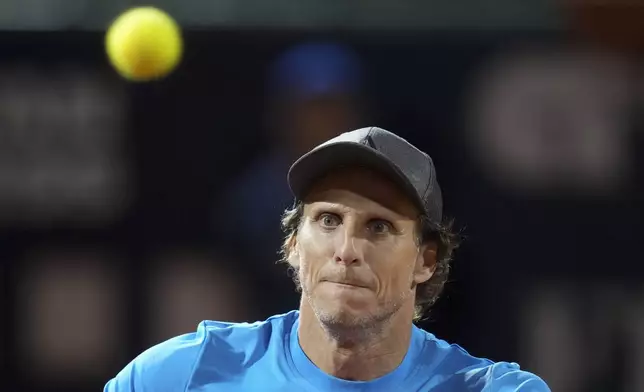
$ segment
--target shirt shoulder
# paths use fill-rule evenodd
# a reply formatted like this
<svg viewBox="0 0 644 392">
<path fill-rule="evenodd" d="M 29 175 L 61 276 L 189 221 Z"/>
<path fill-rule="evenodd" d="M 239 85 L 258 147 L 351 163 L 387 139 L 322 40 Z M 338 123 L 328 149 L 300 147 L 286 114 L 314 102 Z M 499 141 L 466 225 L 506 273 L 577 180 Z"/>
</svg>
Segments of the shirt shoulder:
<svg viewBox="0 0 644 392">
<path fill-rule="evenodd" d="M 474 356 L 457 344 L 452 344 L 437 338 L 431 333 L 426 332 L 427 363 L 431 369 L 425 369 L 438 377 L 442 386 L 448 390 L 456 390 L 465 388 L 472 391 L 489 392 L 550 392 L 549 386 L 540 377 L 530 372 L 521 369 L 518 363 L 501 361 L 497 362 L 484 358 Z"/>
<path fill-rule="evenodd" d="M 203 348 L 207 333 L 204 323 L 201 323 L 196 332 L 175 337 L 158 344 L 144 351 L 129 363 L 112 379 L 105 385 L 104 392 L 108 392 L 183 391 L 191 374 L 193 367 Z"/>
<path fill-rule="evenodd" d="M 279 339 L 283 336 L 279 331 L 295 316 L 289 314 L 274 316 L 266 320 L 253 323 L 235 323 L 215 321 L 202 321 L 195 332 L 175 337 L 149 348 L 130 362 L 112 379 L 105 385 L 104 392 L 158 392 L 183 391 L 187 389 L 193 378 L 199 376 L 200 369 L 207 368 L 212 375 L 218 372 L 229 374 L 235 371 L 234 367 L 242 369 L 255 359 L 262 356 L 271 340 Z"/>
<path fill-rule="evenodd" d="M 501 362 L 496 362 L 478 369 L 471 369 L 465 375 L 465 381 L 466 385 L 470 386 L 475 390 L 485 392 L 551 392 L 545 381 L 538 376 L 530 372 L 521 369 L 517 363 Z"/>
</svg>

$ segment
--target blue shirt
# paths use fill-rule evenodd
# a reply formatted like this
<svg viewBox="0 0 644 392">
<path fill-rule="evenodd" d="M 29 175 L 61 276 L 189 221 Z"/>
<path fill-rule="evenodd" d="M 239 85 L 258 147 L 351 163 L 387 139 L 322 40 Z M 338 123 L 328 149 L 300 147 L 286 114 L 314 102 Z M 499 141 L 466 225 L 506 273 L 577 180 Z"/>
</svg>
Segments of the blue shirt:
<svg viewBox="0 0 644 392">
<path fill-rule="evenodd" d="M 286 392 L 348 391 L 411 392 L 465 391 L 498 392 L 549 392 L 547 385 L 537 376 L 521 370 L 516 363 L 499 362 L 473 357 L 457 345 L 451 345 L 414 326 L 408 352 L 400 365 L 388 374 L 370 381 L 347 381 L 326 374 L 311 362 L 300 347 L 298 339 L 299 311 L 293 311 L 283 315 L 274 316 L 265 321 L 253 323 L 228 323 L 208 321 L 201 322 L 196 332 L 170 339 L 145 351 L 126 366 L 117 376 L 106 384 L 104 392 L 164 392 L 193 391 L 216 392 Z"/>
</svg>

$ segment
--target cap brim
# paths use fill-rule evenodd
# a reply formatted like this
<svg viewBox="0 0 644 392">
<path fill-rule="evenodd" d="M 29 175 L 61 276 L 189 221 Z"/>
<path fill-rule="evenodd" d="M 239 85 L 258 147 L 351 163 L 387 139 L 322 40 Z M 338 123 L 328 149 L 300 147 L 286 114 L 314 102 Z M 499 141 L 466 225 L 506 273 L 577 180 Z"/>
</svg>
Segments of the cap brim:
<svg viewBox="0 0 644 392">
<path fill-rule="evenodd" d="M 400 187 L 411 199 L 421 211 L 425 210 L 423 201 L 411 183 L 399 168 L 383 154 L 368 146 L 353 142 L 339 142 L 324 146 L 309 152 L 298 159 L 291 167 L 288 174 L 288 183 L 293 194 L 298 200 L 303 200 L 316 180 L 333 171 L 344 168 L 355 167 L 362 167 L 376 171 Z"/>
</svg>

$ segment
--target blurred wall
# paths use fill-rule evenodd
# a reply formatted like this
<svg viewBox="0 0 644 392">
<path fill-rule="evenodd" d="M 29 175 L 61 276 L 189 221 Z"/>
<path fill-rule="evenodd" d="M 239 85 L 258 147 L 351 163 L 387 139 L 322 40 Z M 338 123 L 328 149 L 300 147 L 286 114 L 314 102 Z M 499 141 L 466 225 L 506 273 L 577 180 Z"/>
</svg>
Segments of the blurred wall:
<svg viewBox="0 0 644 392">
<path fill-rule="evenodd" d="M 133 0 L 98 1 L 94 0 L 4 0 L 0 6 L 0 29 L 19 30 L 56 30 L 63 29 L 102 30 L 123 8 L 139 5 L 154 5 L 168 11 L 184 25 L 193 27 L 222 28 L 324 28 L 380 28 L 412 29 L 461 28 L 551 28 L 560 26 L 555 0 L 524 0 L 520 3 L 512 0 L 455 0 L 448 2 L 436 0 L 379 0 L 348 2 L 337 0 L 301 0 L 296 3 L 286 0 L 274 0 L 269 2 L 254 0 L 154 0 L 143 3 Z"/>
</svg>

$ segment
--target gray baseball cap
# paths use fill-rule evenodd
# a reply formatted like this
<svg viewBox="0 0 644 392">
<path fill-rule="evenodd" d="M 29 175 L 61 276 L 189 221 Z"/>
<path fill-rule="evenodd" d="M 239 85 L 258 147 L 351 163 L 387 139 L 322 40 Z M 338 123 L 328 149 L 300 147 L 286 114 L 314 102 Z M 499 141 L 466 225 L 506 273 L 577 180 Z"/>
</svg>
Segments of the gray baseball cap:
<svg viewBox="0 0 644 392">
<path fill-rule="evenodd" d="M 442 196 L 433 162 L 430 156 L 417 148 L 407 141 L 391 132 L 377 127 L 367 127 L 344 133 L 321 144 L 305 154 L 292 164 L 288 173 L 288 183 L 293 194 L 298 199 L 303 199 L 311 186 L 317 179 L 331 171 L 347 167 L 359 166 L 375 170 L 399 185 L 418 207 L 424 212 L 432 223 L 439 225 L 442 221 L 442 211 L 443 207 Z"/>
</svg>

